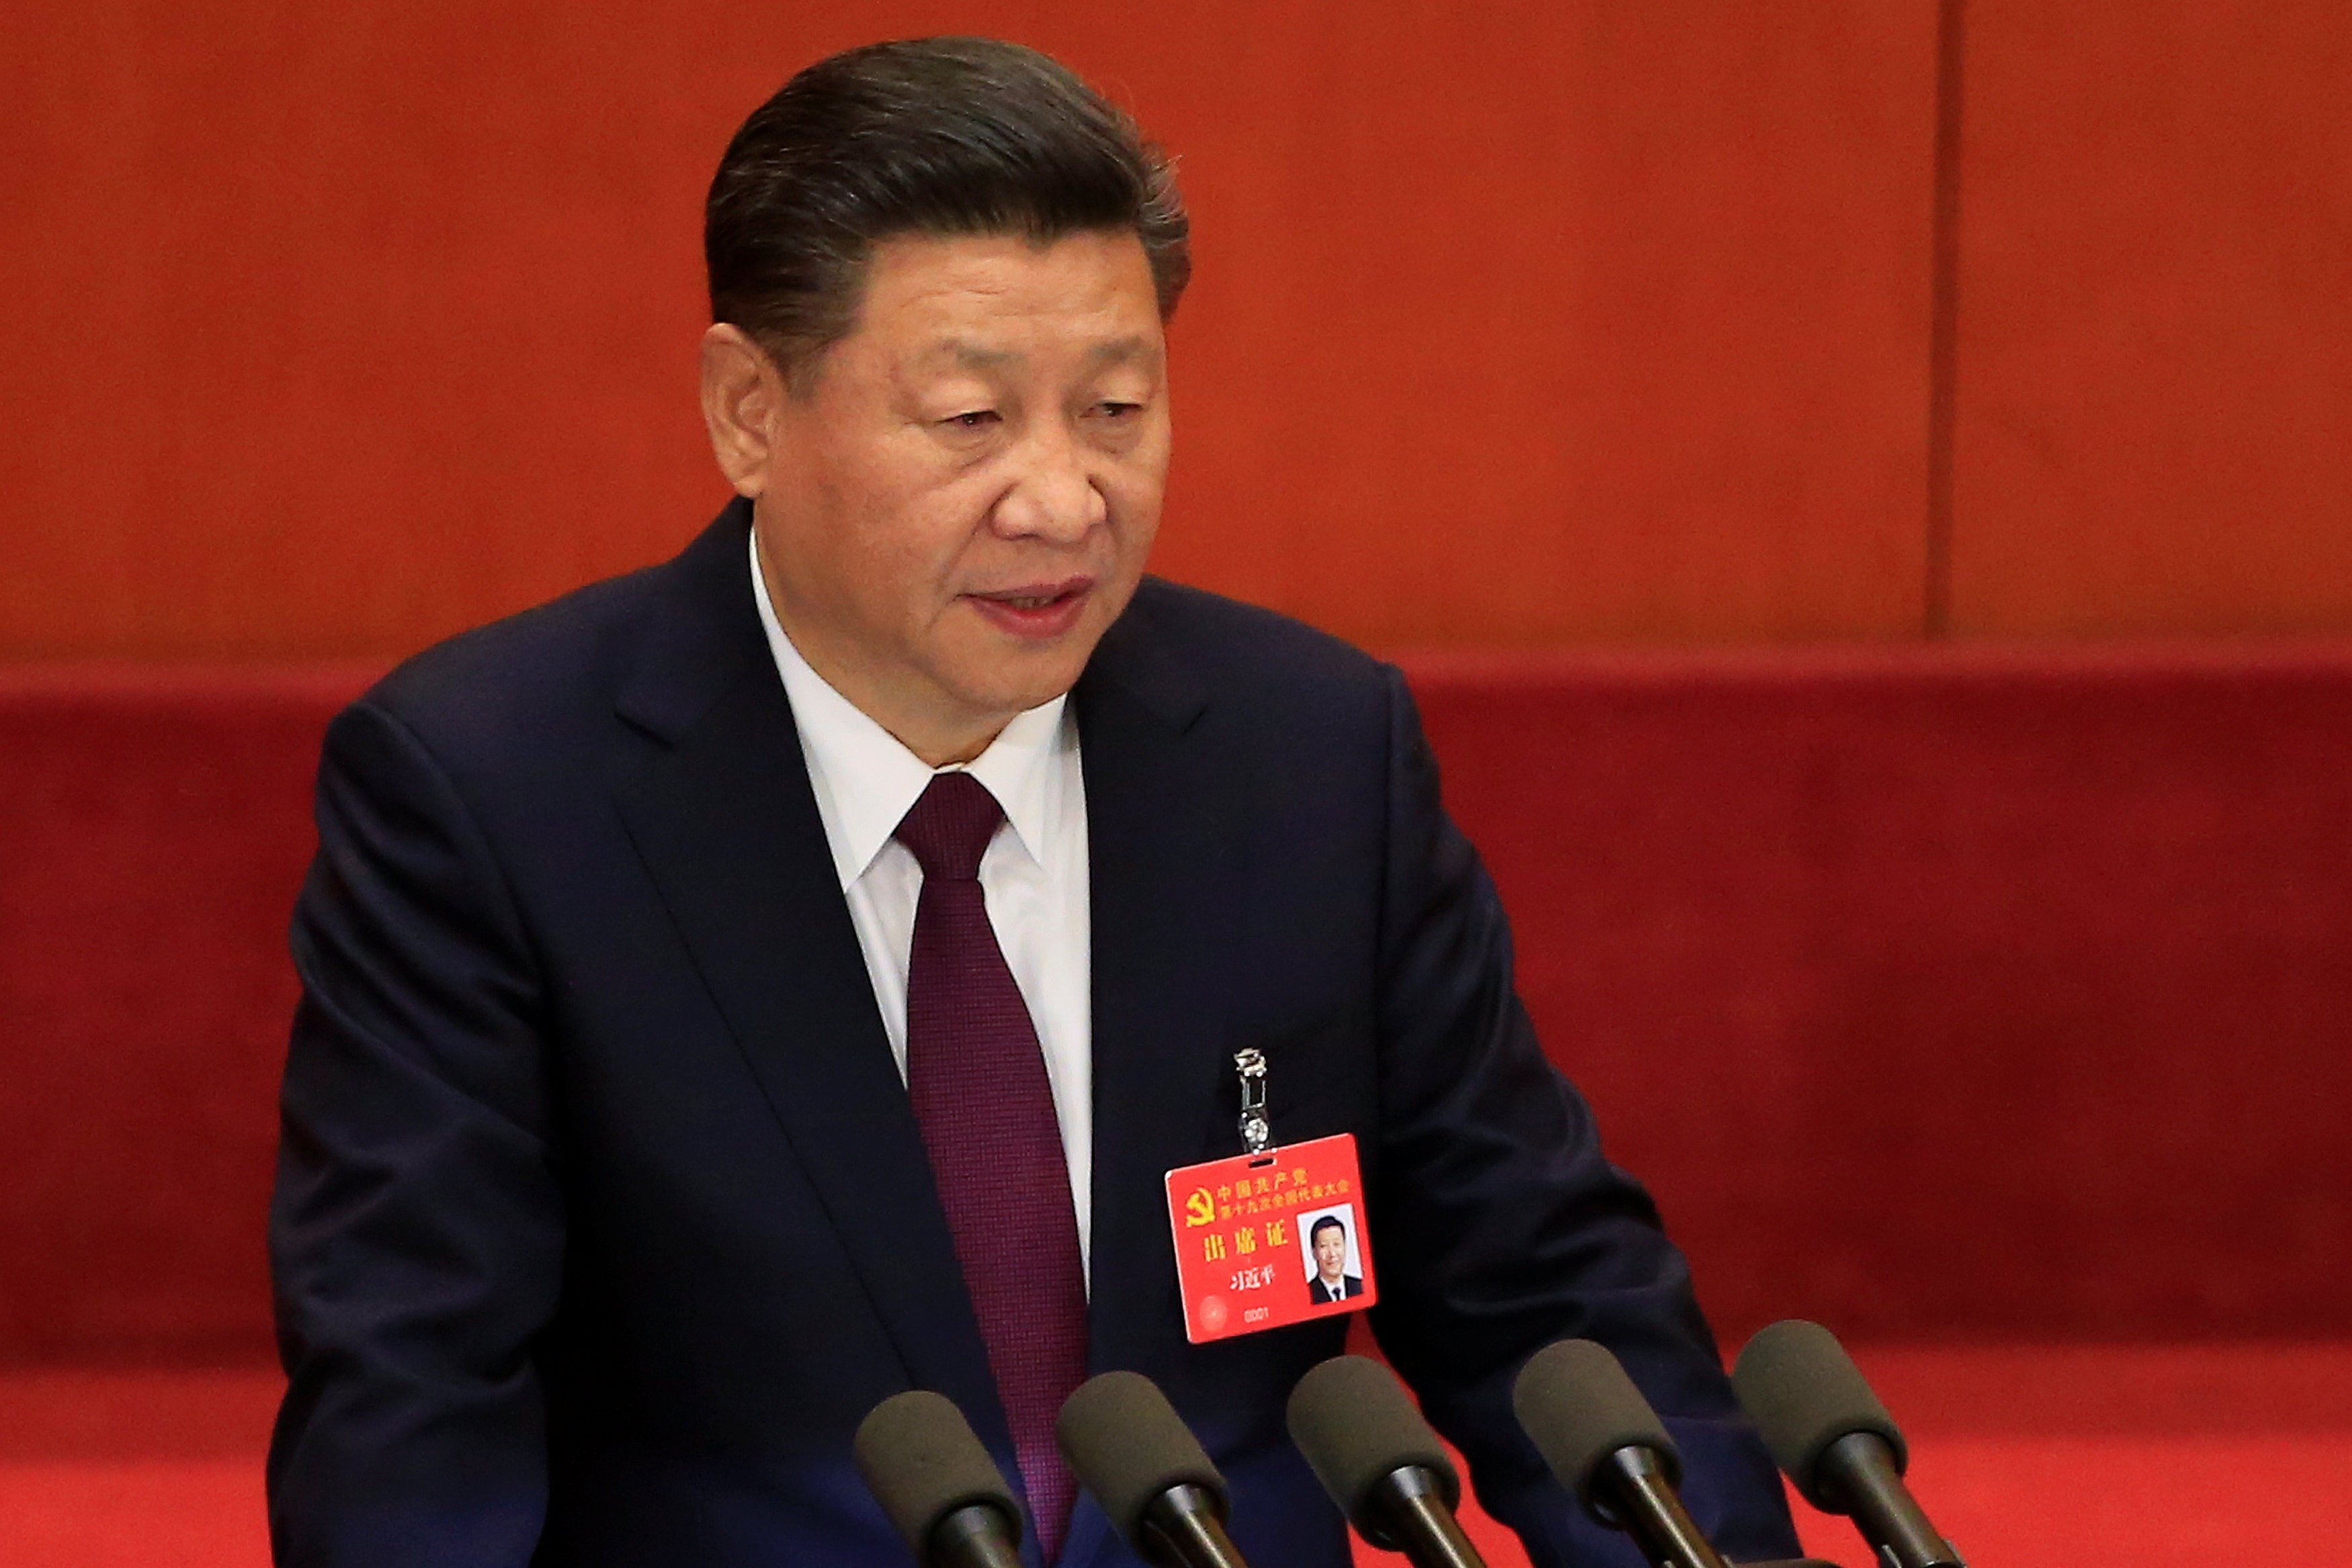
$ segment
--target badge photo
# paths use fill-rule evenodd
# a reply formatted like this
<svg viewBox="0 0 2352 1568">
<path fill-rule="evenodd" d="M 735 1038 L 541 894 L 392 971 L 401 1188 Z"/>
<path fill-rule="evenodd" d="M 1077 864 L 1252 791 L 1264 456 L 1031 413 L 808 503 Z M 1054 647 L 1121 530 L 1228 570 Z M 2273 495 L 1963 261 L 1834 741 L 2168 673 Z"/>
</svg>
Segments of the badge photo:
<svg viewBox="0 0 2352 1568">
<path fill-rule="evenodd" d="M 1354 1204 L 1342 1204 L 1302 1215 L 1297 1225 L 1310 1304 L 1320 1307 L 1343 1304 L 1364 1293 L 1364 1280 Z"/>
</svg>

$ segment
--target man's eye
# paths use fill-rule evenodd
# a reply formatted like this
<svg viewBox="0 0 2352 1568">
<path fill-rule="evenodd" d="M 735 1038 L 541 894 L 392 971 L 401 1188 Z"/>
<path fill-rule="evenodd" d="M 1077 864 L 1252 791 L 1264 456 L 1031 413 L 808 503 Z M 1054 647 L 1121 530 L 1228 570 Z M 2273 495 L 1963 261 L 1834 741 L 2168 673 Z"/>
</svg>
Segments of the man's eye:
<svg viewBox="0 0 2352 1568">
<path fill-rule="evenodd" d="M 1097 412 L 1112 419 L 1122 419 L 1140 411 L 1141 403 L 1107 401 L 1097 405 Z"/>
<path fill-rule="evenodd" d="M 944 423 L 949 425 L 967 430 L 982 428 L 997 422 L 999 417 L 995 411 L 983 409 L 969 411 L 950 415 Z"/>
</svg>

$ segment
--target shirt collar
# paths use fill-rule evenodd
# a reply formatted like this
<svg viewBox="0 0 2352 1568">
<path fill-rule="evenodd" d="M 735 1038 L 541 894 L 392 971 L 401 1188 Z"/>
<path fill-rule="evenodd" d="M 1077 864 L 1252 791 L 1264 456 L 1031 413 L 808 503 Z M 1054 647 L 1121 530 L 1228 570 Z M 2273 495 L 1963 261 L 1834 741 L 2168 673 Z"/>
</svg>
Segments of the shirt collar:
<svg viewBox="0 0 2352 1568">
<path fill-rule="evenodd" d="M 936 773 L 929 765 L 814 672 L 781 628 L 760 567 L 755 533 L 751 549 L 751 571 L 761 621 L 794 716 L 816 800 L 841 885 L 845 889 L 864 874 Z M 1042 867 L 1054 841 L 1047 824 L 1058 810 L 1061 773 L 1053 761 L 1073 740 L 1066 724 L 1067 697 L 1066 693 L 1013 718 L 986 750 L 965 767 L 997 798 L 1022 849 Z"/>
</svg>

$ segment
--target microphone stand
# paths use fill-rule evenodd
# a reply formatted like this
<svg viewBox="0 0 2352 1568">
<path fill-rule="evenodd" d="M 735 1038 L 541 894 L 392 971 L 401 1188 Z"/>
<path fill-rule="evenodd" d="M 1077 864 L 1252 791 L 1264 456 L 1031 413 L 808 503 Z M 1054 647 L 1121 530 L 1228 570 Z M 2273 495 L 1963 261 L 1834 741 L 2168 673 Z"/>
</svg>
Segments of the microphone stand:
<svg viewBox="0 0 2352 1568">
<path fill-rule="evenodd" d="M 1147 1507 L 1142 1523 L 1142 1544 L 1159 1549 L 1148 1553 L 1170 1568 L 1247 1568 L 1244 1560 L 1224 1530 L 1213 1494 L 1202 1486 L 1187 1483 L 1171 1487 Z"/>
<path fill-rule="evenodd" d="M 1486 1568 L 1484 1562 L 1459 1526 L 1436 1478 L 1424 1467 L 1410 1464 L 1392 1472 L 1383 1492 L 1382 1516 L 1415 1568 Z"/>
<path fill-rule="evenodd" d="M 1730 1568 L 1687 1514 L 1667 1471 L 1654 1450 L 1642 1445 L 1618 1448 L 1602 1461 L 1618 1511 L 1624 1516 L 1625 1527 L 1658 1568 Z"/>
</svg>

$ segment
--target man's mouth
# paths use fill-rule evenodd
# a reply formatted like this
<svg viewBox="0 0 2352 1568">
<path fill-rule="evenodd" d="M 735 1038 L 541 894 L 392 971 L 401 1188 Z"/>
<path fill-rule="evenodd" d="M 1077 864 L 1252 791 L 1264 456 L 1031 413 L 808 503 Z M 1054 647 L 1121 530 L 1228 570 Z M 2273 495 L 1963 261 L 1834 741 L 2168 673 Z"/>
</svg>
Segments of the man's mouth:
<svg viewBox="0 0 2352 1568">
<path fill-rule="evenodd" d="M 1050 582 L 1019 584 L 1003 590 L 972 592 L 966 595 L 993 625 L 1022 638 L 1041 639 L 1058 636 L 1074 625 L 1094 584 L 1090 578 L 1079 577 Z"/>
</svg>

